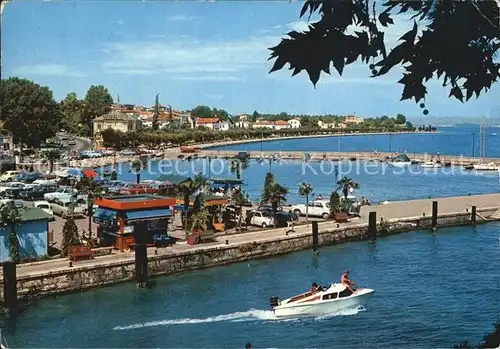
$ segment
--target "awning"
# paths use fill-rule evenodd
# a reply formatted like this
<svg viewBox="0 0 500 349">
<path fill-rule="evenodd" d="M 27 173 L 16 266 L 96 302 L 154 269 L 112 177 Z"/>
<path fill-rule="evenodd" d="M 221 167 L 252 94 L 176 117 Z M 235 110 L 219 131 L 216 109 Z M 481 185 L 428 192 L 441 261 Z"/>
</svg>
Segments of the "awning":
<svg viewBox="0 0 500 349">
<path fill-rule="evenodd" d="M 98 173 L 91 169 L 86 169 L 82 171 L 83 175 L 90 178 L 94 178 L 98 176 Z"/>
<path fill-rule="evenodd" d="M 167 209 L 163 208 L 165 209 L 146 210 L 134 211 L 130 211 L 126 212 L 127 219 L 128 221 L 141 220 L 159 219 L 164 218 L 171 217 L 173 212 L 169 209 Z"/>
<path fill-rule="evenodd" d="M 114 219 L 115 221 L 117 213 L 117 211 L 101 207 L 98 207 L 93 214 L 93 221 L 96 223 L 106 225 L 111 225 Z"/>
</svg>

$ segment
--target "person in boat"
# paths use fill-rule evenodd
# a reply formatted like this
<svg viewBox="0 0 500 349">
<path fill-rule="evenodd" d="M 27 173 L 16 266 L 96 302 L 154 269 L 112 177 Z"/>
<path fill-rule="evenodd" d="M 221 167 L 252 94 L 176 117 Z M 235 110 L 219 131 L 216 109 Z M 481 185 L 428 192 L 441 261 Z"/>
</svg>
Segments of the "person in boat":
<svg viewBox="0 0 500 349">
<path fill-rule="evenodd" d="M 341 279 L 341 281 L 342 285 L 343 285 L 353 293 L 356 291 L 351 287 L 353 286 L 357 288 L 359 287 L 349 278 L 349 271 L 347 270 L 342 274 Z"/>
<path fill-rule="evenodd" d="M 313 282 L 312 285 L 310 292 L 311 293 L 315 293 L 321 290 L 320 289 L 320 288 L 316 282 Z"/>
</svg>

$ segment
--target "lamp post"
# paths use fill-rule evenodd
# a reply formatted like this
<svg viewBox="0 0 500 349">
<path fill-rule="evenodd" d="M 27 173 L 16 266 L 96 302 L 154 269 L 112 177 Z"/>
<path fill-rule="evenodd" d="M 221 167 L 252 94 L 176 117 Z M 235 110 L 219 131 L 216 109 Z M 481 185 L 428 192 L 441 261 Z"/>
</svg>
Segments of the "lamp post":
<svg viewBox="0 0 500 349">
<path fill-rule="evenodd" d="M 389 153 L 392 153 L 392 133 L 390 133 L 389 136 Z"/>
</svg>

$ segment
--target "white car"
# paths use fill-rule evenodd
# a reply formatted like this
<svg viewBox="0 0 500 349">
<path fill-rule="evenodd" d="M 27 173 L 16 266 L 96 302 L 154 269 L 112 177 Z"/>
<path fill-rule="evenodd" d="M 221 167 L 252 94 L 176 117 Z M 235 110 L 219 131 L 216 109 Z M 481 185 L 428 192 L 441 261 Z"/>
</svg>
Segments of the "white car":
<svg viewBox="0 0 500 349">
<path fill-rule="evenodd" d="M 53 185 L 57 185 L 58 181 L 54 179 L 49 179 L 51 180 L 45 179 L 37 179 L 31 184 L 42 185 L 46 185 L 48 186 Z"/>
<path fill-rule="evenodd" d="M 54 192 L 50 193 L 45 193 L 44 196 L 44 200 L 48 201 L 52 201 L 57 199 L 61 200 L 66 199 L 71 199 L 71 195 L 75 194 L 75 190 L 71 188 L 60 188 Z"/>
<path fill-rule="evenodd" d="M 41 209 L 49 215 L 50 215 L 51 219 L 55 218 L 54 217 L 54 215 L 51 204 L 48 201 L 42 200 L 38 201 L 36 201 L 33 203 L 34 207 L 40 208 Z"/>
<path fill-rule="evenodd" d="M 259 226 L 263 228 L 265 228 L 269 226 L 274 226 L 274 220 L 273 216 L 269 212 L 253 210 L 249 214 L 249 219 L 248 223 L 252 225 Z"/>
<path fill-rule="evenodd" d="M 73 209 L 72 213 L 73 217 L 84 217 L 85 213 L 84 212 L 84 206 L 80 205 L 75 202 L 68 200 L 63 200 L 55 199 L 51 206 L 54 214 L 65 218 L 71 215 L 71 207 L 73 204 Z"/>
<path fill-rule="evenodd" d="M 330 204 L 328 200 L 315 200 L 308 203 L 307 207 L 308 215 L 311 216 L 321 217 L 326 220 L 330 214 Z M 299 204 L 297 205 L 293 205 L 291 209 L 297 216 L 306 215 L 306 204 Z"/>
</svg>

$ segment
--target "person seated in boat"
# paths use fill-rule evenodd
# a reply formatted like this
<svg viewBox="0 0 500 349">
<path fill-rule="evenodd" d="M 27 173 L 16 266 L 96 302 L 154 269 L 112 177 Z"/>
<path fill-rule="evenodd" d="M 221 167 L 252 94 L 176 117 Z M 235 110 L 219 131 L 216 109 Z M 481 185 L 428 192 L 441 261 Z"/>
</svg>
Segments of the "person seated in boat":
<svg viewBox="0 0 500 349">
<path fill-rule="evenodd" d="M 311 293 L 315 293 L 321 290 L 320 289 L 320 288 L 316 282 L 313 282 L 312 285 L 310 292 Z"/>
<path fill-rule="evenodd" d="M 353 293 L 355 292 L 351 286 L 358 288 L 358 287 L 349 277 L 349 271 L 347 270 L 342 274 L 341 281 L 342 285 L 343 285 Z"/>
</svg>

